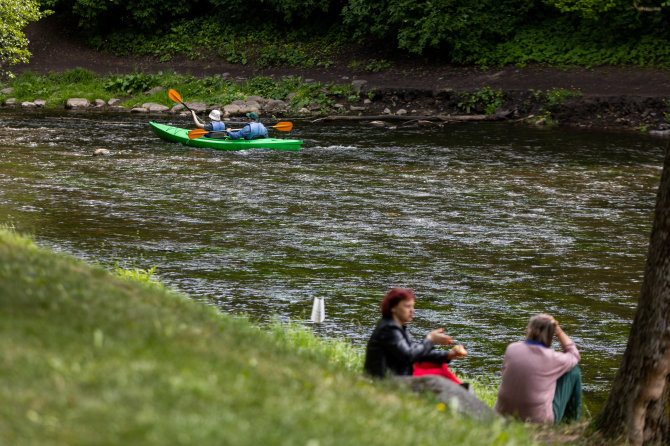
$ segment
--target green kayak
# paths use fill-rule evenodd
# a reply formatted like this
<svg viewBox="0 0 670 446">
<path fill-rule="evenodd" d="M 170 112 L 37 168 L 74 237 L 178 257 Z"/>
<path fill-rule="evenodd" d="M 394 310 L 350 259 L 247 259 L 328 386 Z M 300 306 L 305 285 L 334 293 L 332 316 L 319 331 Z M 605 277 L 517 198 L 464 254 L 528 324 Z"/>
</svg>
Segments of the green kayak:
<svg viewBox="0 0 670 446">
<path fill-rule="evenodd" d="M 154 122 L 150 122 L 153 131 L 162 139 L 173 142 L 179 142 L 192 147 L 207 148 L 222 150 L 236 151 L 254 148 L 264 148 L 280 150 L 300 150 L 301 140 L 269 138 L 264 139 L 248 140 L 219 139 L 202 137 L 194 139 L 189 139 L 187 129 L 170 126 Z"/>
</svg>

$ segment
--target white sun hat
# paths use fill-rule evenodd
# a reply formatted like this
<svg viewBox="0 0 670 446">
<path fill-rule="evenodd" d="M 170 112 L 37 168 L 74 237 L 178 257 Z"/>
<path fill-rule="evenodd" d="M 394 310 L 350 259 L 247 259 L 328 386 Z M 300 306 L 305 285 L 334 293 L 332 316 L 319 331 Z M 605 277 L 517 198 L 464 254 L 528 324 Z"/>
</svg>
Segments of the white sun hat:
<svg viewBox="0 0 670 446">
<path fill-rule="evenodd" d="M 216 121 L 221 121 L 221 119 L 222 115 L 220 110 L 212 110 L 209 114 L 209 118 Z"/>
</svg>

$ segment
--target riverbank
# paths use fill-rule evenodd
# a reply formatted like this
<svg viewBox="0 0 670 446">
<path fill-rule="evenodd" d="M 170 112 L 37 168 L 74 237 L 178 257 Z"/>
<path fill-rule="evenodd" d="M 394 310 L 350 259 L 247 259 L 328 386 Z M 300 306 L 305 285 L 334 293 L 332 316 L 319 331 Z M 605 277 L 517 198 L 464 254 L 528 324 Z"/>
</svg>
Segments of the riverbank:
<svg viewBox="0 0 670 446">
<path fill-rule="evenodd" d="M 326 111 L 319 107 L 299 107 L 291 111 L 292 116 L 309 116 L 315 119 L 331 115 L 361 117 L 365 119 L 381 116 L 406 121 L 408 115 L 417 120 L 425 116 L 437 122 L 448 120 L 472 120 L 468 116 L 489 116 L 481 119 L 497 119 L 543 125 L 565 125 L 591 128 L 620 129 L 670 135 L 670 71 L 646 68 L 610 66 L 589 68 L 529 66 L 482 69 L 473 67 L 457 67 L 400 54 L 385 67 L 374 72 L 351 62 L 369 59 L 375 54 L 363 54 L 361 48 L 355 48 L 349 57 L 334 61 L 329 67 L 302 68 L 285 66 L 264 68 L 250 64 L 233 64 L 220 57 L 213 56 L 205 60 L 193 60 L 183 57 L 164 62 L 152 57 L 120 57 L 94 51 L 68 36 L 64 28 L 51 18 L 29 25 L 25 33 L 30 41 L 29 49 L 33 54 L 29 63 L 16 68 L 17 74 L 28 71 L 41 74 L 58 73 L 80 67 L 101 75 L 118 74 L 172 72 L 199 77 L 219 76 L 241 83 L 257 77 L 266 77 L 278 82 L 286 78 L 298 78 L 307 83 L 353 87 L 360 91 L 358 98 L 351 102 L 346 98 L 332 98 L 333 103 L 341 106 Z M 208 104 L 222 106 L 228 104 Z"/>
<path fill-rule="evenodd" d="M 121 271 L 116 275 L 68 256 L 55 254 L 3 229 L 0 238 L 0 288 L 0 306 L 5 317 L 0 338 L 4 361 L 0 437 L 3 444 L 80 445 L 101 444 L 184 445 L 225 443 L 239 445 L 307 444 L 320 445 L 356 444 L 383 445 L 392 437 L 406 445 L 425 444 L 437 438 L 449 438 L 462 444 L 533 444 L 532 430 L 517 422 L 490 421 L 483 423 L 452 413 L 449 407 L 409 393 L 390 383 L 376 383 L 360 376 L 360 356 L 340 341 L 319 340 L 304 329 L 277 324 L 269 330 L 250 324 L 248 320 L 219 313 L 213 307 L 198 303 L 153 281 L 149 271 Z M 540 429 L 537 436 L 547 436 L 547 429 Z M 560 437 L 562 430 L 557 430 L 553 438 Z"/>
</svg>

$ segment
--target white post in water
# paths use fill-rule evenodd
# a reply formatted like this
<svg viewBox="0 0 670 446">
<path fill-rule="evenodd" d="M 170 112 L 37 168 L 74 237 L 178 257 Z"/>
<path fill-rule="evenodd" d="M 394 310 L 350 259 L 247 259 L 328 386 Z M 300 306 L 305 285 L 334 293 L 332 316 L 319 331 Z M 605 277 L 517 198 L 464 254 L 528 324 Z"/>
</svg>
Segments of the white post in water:
<svg viewBox="0 0 670 446">
<path fill-rule="evenodd" d="M 315 297 L 313 302 L 313 306 L 311 316 L 311 321 L 315 323 L 322 323 L 325 319 L 325 310 L 324 299 L 321 297 Z"/>
</svg>

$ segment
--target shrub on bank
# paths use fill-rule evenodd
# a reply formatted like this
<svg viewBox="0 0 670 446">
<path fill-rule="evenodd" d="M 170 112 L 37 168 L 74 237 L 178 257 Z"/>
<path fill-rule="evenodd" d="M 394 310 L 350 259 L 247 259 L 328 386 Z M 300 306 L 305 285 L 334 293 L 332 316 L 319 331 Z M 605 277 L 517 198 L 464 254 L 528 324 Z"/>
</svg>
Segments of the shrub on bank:
<svg viewBox="0 0 670 446">
<path fill-rule="evenodd" d="M 201 78 L 169 72 L 160 72 L 152 75 L 139 72 L 122 75 L 109 75 L 101 78 L 91 71 L 79 68 L 61 73 L 54 73 L 47 75 L 26 72 L 6 82 L 1 88 L 10 88 L 12 92 L 0 93 L 0 102 L 4 103 L 10 97 L 15 98 L 18 103 L 40 99 L 46 100 L 46 106 L 53 107 L 64 106 L 67 100 L 74 97 L 88 99 L 91 103 L 96 99 L 101 99 L 106 102 L 113 98 L 121 98 L 122 105 L 130 108 L 151 101 L 170 107 L 176 105 L 168 96 L 168 90 L 172 88 L 177 90 L 185 102 L 202 102 L 209 106 L 230 104 L 232 101 L 254 96 L 285 101 L 292 110 L 298 110 L 307 105 L 312 104 L 324 110 L 330 109 L 334 103 L 333 98 L 349 98 L 353 95 L 358 98 L 351 85 L 340 85 L 305 82 L 300 78 L 284 78 L 277 80 L 267 77 L 257 77 L 238 82 L 218 74 Z M 161 87 L 149 95 L 146 93 L 156 87 Z"/>
</svg>

